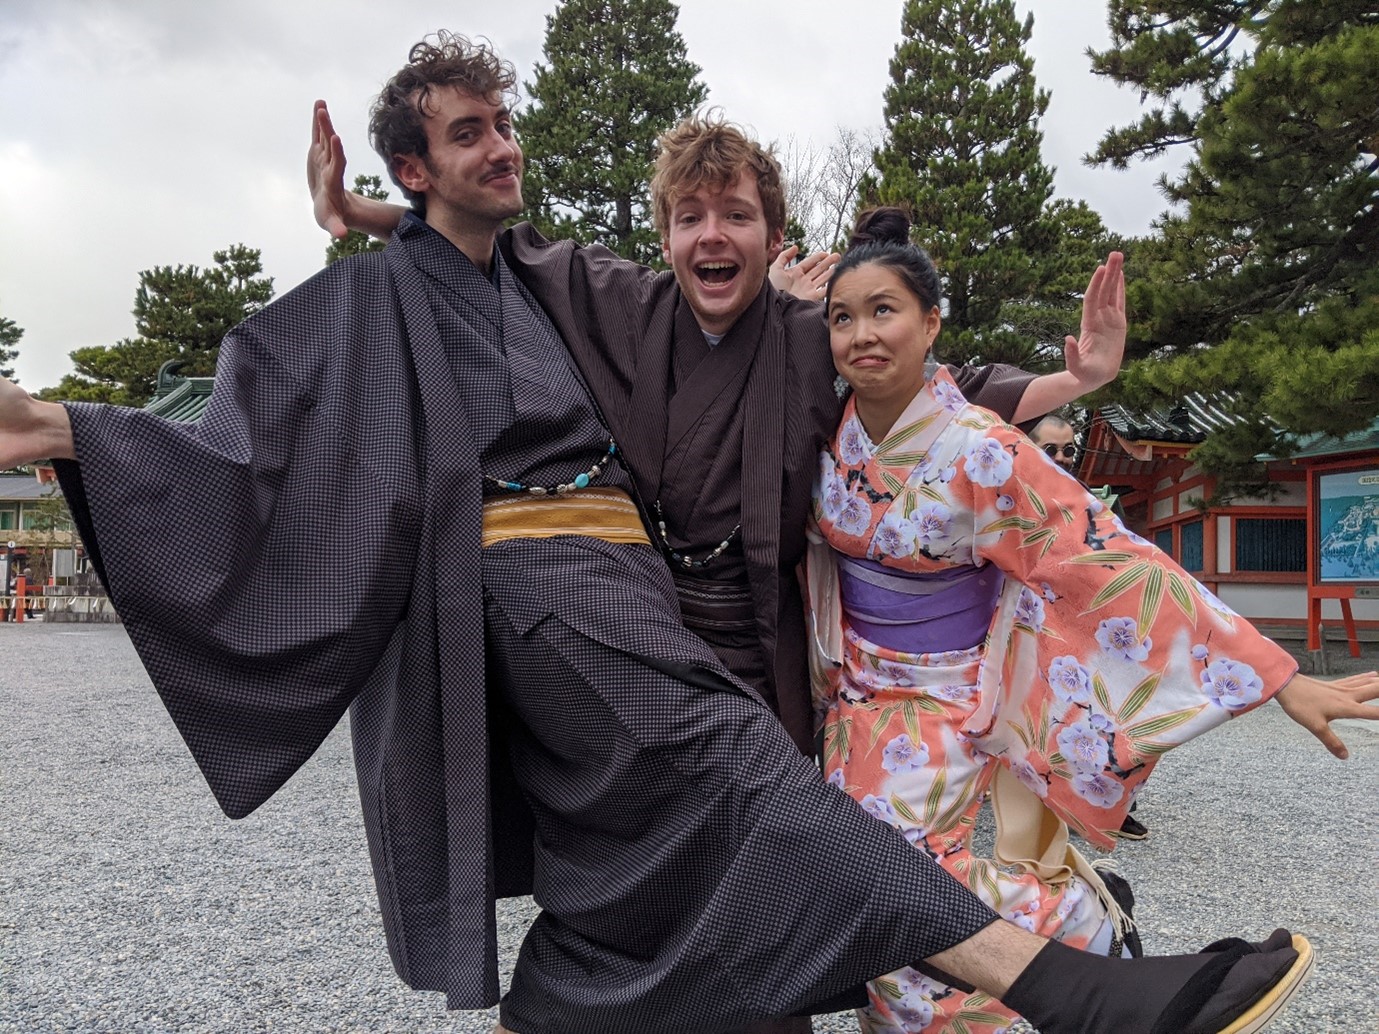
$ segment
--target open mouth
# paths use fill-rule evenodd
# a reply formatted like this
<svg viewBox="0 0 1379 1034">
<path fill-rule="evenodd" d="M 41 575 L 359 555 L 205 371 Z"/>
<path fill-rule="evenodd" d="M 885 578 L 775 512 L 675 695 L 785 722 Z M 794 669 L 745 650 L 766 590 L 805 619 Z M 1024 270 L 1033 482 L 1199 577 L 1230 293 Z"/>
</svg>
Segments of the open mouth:
<svg viewBox="0 0 1379 1034">
<path fill-rule="evenodd" d="M 727 262 L 707 262 L 696 266 L 695 271 L 696 275 L 704 284 L 712 286 L 726 284 L 732 281 L 740 269 L 735 263 Z"/>
</svg>

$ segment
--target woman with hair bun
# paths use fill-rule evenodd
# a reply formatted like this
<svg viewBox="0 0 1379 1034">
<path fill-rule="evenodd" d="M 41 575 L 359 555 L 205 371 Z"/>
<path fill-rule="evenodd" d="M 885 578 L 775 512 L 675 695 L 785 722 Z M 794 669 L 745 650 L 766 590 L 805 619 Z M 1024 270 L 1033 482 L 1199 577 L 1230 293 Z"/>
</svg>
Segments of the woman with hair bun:
<svg viewBox="0 0 1379 1034">
<path fill-rule="evenodd" d="M 866 212 L 829 286 L 826 309 L 834 363 L 853 390 L 836 437 L 821 456 L 808 575 L 816 699 L 822 713 L 826 777 L 974 890 L 1007 920 L 1066 945 L 1102 954 L 1138 954 L 1124 882 L 1092 865 L 1068 843 L 1070 828 L 1098 847 L 1110 849 L 1136 792 L 1165 751 L 1276 696 L 1287 712 L 1341 758 L 1346 750 L 1326 723 L 1337 717 L 1372 717 L 1373 674 L 1326 683 L 1297 674 L 1295 662 L 1146 540 L 1139 537 L 1017 430 L 967 401 L 932 352 L 941 327 L 939 275 L 925 252 L 910 242 L 910 219 L 897 208 Z M 861 1027 L 870 1032 L 1001 1031 L 1016 1015 L 989 996 L 950 987 L 935 972 L 906 969 L 872 983 Z M 1114 252 L 1092 277 L 1085 296 L 1081 343 L 1125 334 L 1123 259 Z M 995 859 L 974 857 L 970 844 L 975 818 L 989 790 L 998 822 Z"/>
</svg>

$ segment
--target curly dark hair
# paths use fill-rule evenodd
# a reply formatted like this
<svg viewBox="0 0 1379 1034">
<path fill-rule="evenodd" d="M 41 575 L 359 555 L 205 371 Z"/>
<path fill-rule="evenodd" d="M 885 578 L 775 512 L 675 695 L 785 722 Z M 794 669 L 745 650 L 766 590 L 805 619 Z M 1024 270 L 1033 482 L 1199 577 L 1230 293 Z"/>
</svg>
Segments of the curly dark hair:
<svg viewBox="0 0 1379 1034">
<path fill-rule="evenodd" d="M 424 211 L 424 196 L 409 191 L 398 179 L 395 167 L 395 155 L 414 155 L 424 160 L 429 152 L 425 129 L 426 107 L 434 87 L 452 86 L 493 103 L 500 103 L 506 98 L 510 106 L 516 103 L 517 74 L 512 64 L 497 55 L 490 42 L 482 38 L 472 41 L 466 36 L 441 30 L 417 43 L 410 50 L 407 64 L 388 81 L 372 107 L 369 125 L 371 143 L 388 168 L 390 177 L 417 211 Z"/>
</svg>

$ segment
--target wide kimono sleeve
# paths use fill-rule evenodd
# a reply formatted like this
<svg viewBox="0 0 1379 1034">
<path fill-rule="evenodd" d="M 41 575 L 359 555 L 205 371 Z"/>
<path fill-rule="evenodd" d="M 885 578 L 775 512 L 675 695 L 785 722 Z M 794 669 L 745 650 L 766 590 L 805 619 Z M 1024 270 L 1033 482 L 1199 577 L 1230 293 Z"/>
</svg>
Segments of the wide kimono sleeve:
<svg viewBox="0 0 1379 1034">
<path fill-rule="evenodd" d="M 313 753 L 387 652 L 409 598 L 419 528 L 419 497 L 405 407 L 396 402 L 410 397 L 404 370 L 376 360 L 386 346 L 367 333 L 367 315 L 357 318 L 357 356 L 341 343 L 351 316 L 326 308 L 325 286 L 308 284 L 238 328 L 222 345 L 212 399 L 199 423 L 173 423 L 130 408 L 69 404 L 78 460 L 59 464 L 59 476 L 84 543 L 158 692 L 226 814 L 240 818 L 266 799 Z M 328 361 L 309 385 L 274 353 L 326 353 L 319 340 L 329 331 L 340 355 Z"/>
<path fill-rule="evenodd" d="M 981 680 L 981 706 L 966 730 L 983 750 L 997 757 L 1050 808 L 1093 844 L 1110 847 L 1137 788 L 1165 751 L 1270 699 L 1297 672 L 1294 660 L 1146 540 L 1128 531 L 1118 518 L 1016 430 L 969 406 L 953 423 L 968 430 L 953 486 L 971 497 L 975 558 L 994 563 L 1008 578 L 989 636 Z"/>
</svg>

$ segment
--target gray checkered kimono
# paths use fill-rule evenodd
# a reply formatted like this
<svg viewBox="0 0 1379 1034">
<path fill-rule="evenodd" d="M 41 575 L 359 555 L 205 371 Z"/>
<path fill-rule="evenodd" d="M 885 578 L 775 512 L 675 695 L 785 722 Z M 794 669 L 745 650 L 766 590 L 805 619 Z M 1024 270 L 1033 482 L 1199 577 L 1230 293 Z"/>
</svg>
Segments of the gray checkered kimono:
<svg viewBox="0 0 1379 1034">
<path fill-rule="evenodd" d="M 136 410 L 70 406 L 79 460 L 59 472 L 84 538 L 163 700 L 227 815 L 243 816 L 275 792 L 350 707 L 361 798 L 390 952 L 399 974 L 413 987 L 445 991 L 451 1008 L 485 1007 L 498 999 L 493 898 L 531 888 L 543 911 L 527 937 L 501 1015 L 518 1031 L 709 1031 L 794 1011 L 970 936 L 995 916 L 899 835 L 820 780 L 764 704 L 682 626 L 665 563 L 653 549 L 570 536 L 479 546 L 482 466 L 534 479 L 551 474 L 551 450 L 573 449 L 564 465 L 604 434 L 550 324 L 499 263 L 497 287 L 426 226 L 405 223 L 385 253 L 336 264 L 235 329 L 222 348 L 214 399 L 199 426 L 171 425 Z M 475 389 L 474 362 L 508 379 L 512 413 L 494 423 L 494 387 Z"/>
</svg>

